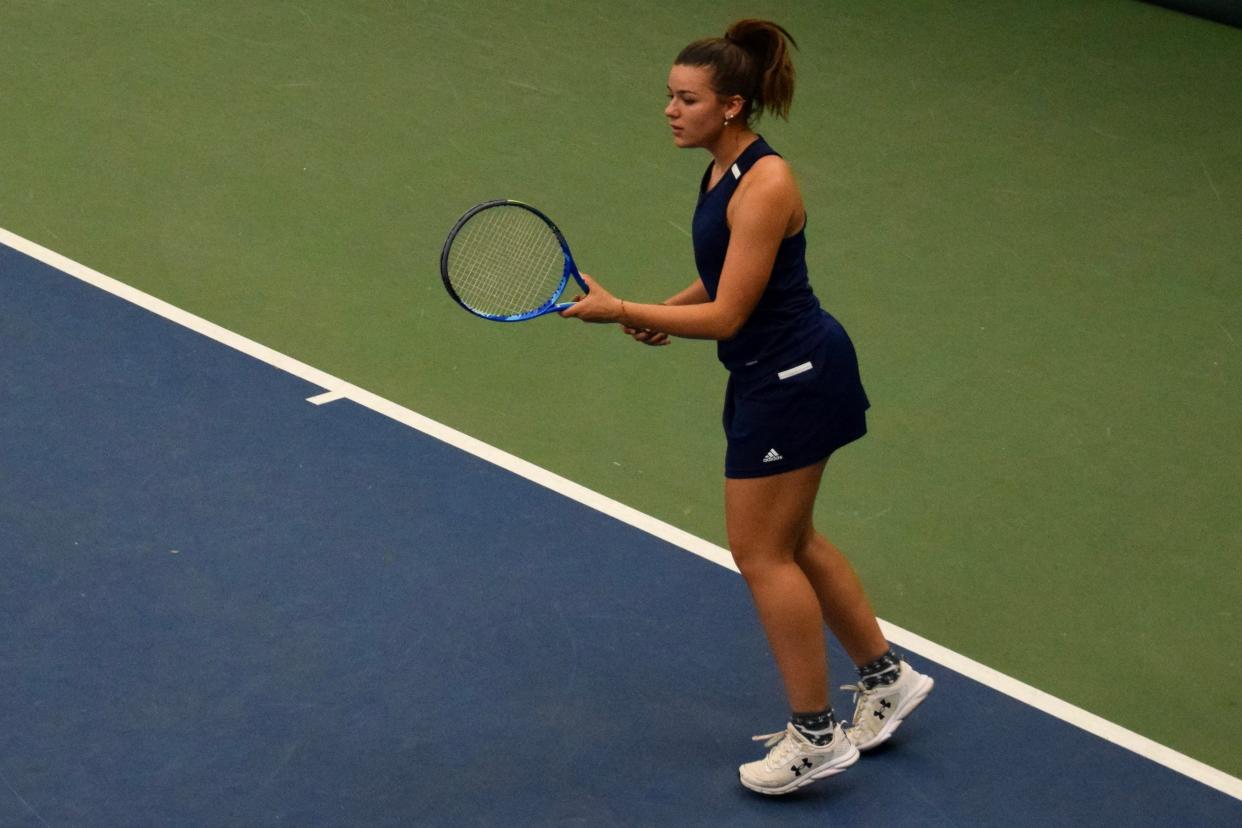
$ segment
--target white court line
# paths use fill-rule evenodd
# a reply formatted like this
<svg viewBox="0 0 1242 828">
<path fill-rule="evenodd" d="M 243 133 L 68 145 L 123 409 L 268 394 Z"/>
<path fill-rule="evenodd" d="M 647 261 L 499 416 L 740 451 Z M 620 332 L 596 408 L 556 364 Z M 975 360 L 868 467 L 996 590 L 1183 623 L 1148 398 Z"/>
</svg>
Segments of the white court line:
<svg viewBox="0 0 1242 828">
<path fill-rule="evenodd" d="M 729 551 L 483 442 L 187 312 L 1 228 L 0 242 L 67 274 L 252 357 L 328 390 L 309 401 L 347 399 L 442 441 L 737 573 Z M 1011 697 L 1237 799 L 1242 800 L 1242 779 L 1232 776 L 899 627 L 880 620 L 885 636 L 899 647 L 910 650 Z"/>
<path fill-rule="evenodd" d="M 330 390 L 323 393 L 307 398 L 307 402 L 317 406 L 336 401 L 347 397 L 346 393 L 340 390 Z"/>
</svg>

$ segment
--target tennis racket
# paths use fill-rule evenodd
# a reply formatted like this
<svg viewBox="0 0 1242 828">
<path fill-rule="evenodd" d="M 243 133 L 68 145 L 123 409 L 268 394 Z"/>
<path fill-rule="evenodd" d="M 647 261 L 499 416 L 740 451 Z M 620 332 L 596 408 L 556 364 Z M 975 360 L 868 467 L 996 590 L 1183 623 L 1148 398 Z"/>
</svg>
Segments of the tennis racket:
<svg viewBox="0 0 1242 828">
<path fill-rule="evenodd" d="M 496 200 L 475 205 L 461 217 L 450 231 L 442 249 L 441 274 L 444 285 L 451 297 L 466 310 L 485 319 L 507 322 L 523 321 L 571 307 L 572 303 L 556 303 L 572 276 L 584 293 L 588 291 L 574 262 L 567 243 L 558 228 L 544 213 L 529 205 L 514 200 Z"/>
</svg>

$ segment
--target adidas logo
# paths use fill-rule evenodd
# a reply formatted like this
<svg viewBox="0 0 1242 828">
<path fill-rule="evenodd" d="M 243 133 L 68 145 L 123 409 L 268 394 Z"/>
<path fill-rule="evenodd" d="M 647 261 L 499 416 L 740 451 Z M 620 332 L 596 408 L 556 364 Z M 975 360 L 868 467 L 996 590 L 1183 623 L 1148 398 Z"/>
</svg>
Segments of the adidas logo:
<svg viewBox="0 0 1242 828">
<path fill-rule="evenodd" d="M 782 455 L 778 453 L 775 449 L 770 449 L 763 459 L 764 463 L 776 462 L 784 459 Z"/>
</svg>

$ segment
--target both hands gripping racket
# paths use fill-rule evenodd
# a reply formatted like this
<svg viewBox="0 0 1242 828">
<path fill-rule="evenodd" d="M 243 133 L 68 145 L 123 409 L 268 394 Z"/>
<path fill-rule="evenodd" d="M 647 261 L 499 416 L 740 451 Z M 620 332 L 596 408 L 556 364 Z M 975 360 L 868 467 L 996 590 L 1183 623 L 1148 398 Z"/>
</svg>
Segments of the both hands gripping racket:
<svg viewBox="0 0 1242 828">
<path fill-rule="evenodd" d="M 475 205 L 461 217 L 449 233 L 442 250 L 441 261 L 442 280 L 450 296 L 469 312 L 489 320 L 509 322 L 522 321 L 568 308 L 572 303 L 556 303 L 572 275 L 584 294 L 589 291 L 573 260 L 568 245 L 556 225 L 537 208 L 512 200 L 496 200 Z"/>
</svg>

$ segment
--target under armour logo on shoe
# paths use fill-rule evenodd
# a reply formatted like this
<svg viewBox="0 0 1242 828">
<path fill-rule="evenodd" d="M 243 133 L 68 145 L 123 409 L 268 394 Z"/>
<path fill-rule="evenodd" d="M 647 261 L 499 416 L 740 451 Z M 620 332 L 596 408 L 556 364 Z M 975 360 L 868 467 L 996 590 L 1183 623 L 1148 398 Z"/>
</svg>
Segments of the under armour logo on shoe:
<svg viewBox="0 0 1242 828">
<path fill-rule="evenodd" d="M 880 706 L 887 709 L 891 709 L 893 705 L 885 700 L 881 699 L 879 702 Z M 884 712 L 877 710 L 873 711 L 873 715 L 882 720 L 885 716 Z"/>
<path fill-rule="evenodd" d="M 770 449 L 763 459 L 764 463 L 776 462 L 784 459 L 782 455 L 778 453 L 775 449 Z"/>
<path fill-rule="evenodd" d="M 794 773 L 796 777 L 800 777 L 804 768 L 812 768 L 812 763 L 808 758 L 804 757 L 801 761 L 801 766 L 797 765 L 791 766 L 790 770 Z"/>
</svg>

